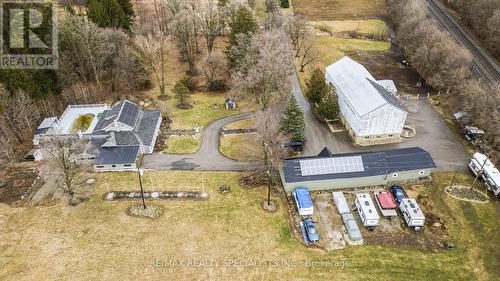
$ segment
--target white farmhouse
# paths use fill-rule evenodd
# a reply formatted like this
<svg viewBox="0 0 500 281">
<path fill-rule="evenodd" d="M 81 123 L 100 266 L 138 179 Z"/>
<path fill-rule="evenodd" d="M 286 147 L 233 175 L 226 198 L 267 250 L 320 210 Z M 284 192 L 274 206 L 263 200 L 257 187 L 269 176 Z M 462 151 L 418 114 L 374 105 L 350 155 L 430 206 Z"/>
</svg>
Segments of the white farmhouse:
<svg viewBox="0 0 500 281">
<path fill-rule="evenodd" d="M 344 124 L 350 136 L 356 144 L 363 145 L 370 145 L 391 143 L 401 141 L 400 136 L 406 119 L 407 113 L 394 95 L 396 92 L 395 84 L 390 80 L 377 80 L 367 71 L 365 67 L 346 56 L 326 68 L 325 78 L 327 82 L 335 86 L 341 115 L 341 120 Z"/>
</svg>

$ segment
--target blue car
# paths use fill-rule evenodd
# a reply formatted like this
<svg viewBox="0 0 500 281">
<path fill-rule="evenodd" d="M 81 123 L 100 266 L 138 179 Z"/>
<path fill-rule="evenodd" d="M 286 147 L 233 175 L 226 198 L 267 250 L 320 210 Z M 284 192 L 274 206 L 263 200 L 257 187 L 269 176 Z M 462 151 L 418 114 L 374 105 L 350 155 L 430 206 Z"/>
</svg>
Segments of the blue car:
<svg viewBox="0 0 500 281">
<path fill-rule="evenodd" d="M 391 188 L 391 192 L 394 198 L 394 199 L 397 203 L 401 203 L 402 199 L 409 198 L 403 188 L 399 185 L 392 185 Z"/>
<path fill-rule="evenodd" d="M 319 241 L 319 235 L 316 229 L 314 222 L 310 219 L 305 219 L 304 222 L 305 233 L 309 242 L 315 242 Z"/>
</svg>

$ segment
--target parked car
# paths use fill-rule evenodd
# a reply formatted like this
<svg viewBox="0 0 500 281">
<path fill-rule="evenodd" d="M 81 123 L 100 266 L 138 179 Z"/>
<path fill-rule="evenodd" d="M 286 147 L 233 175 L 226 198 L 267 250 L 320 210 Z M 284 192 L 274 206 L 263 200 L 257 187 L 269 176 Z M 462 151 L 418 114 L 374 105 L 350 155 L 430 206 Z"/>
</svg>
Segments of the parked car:
<svg viewBox="0 0 500 281">
<path fill-rule="evenodd" d="M 471 142 L 471 144 L 477 147 L 479 147 L 483 146 L 483 140 L 486 132 L 476 127 L 470 126 L 465 126 L 462 130 L 462 132 L 467 140 Z"/>
<path fill-rule="evenodd" d="M 391 188 L 391 192 L 394 198 L 397 203 L 401 203 L 402 199 L 408 198 L 408 197 L 404 189 L 399 185 L 392 185 Z"/>
<path fill-rule="evenodd" d="M 315 226 L 314 222 L 310 219 L 306 219 L 305 221 L 304 219 L 304 224 L 305 234 L 309 242 L 315 242 L 319 241 L 319 235 Z"/>
<path fill-rule="evenodd" d="M 297 152 L 301 152 L 303 150 L 303 146 L 304 142 L 303 141 L 299 141 L 295 140 L 284 144 L 283 145 L 284 148 L 289 148 Z"/>
</svg>

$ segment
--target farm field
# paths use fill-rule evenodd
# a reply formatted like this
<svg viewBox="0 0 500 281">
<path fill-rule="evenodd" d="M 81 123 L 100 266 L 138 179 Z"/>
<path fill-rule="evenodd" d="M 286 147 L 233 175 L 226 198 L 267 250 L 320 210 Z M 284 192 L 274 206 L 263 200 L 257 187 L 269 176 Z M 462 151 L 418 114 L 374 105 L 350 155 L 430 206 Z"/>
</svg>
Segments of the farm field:
<svg viewBox="0 0 500 281">
<path fill-rule="evenodd" d="M 387 16 L 386 5 L 384 0 L 315 0 L 311 1 L 303 0 L 293 1 L 293 11 L 302 15 L 308 20 L 333 20 L 358 18 L 363 19 L 370 18 L 382 18 Z"/>
<path fill-rule="evenodd" d="M 490 241 L 498 241 L 500 207 L 497 201 L 484 205 L 459 202 L 445 196 L 443 190 L 453 174 L 435 174 L 433 182 L 420 191 L 428 197 L 435 213 L 445 219 L 455 249 L 432 251 L 421 251 L 402 245 L 365 245 L 329 252 L 303 246 L 291 231 L 284 201 L 280 200 L 279 212 L 271 214 L 264 212 L 258 204 L 266 197 L 266 187 L 244 189 L 237 184 L 241 173 L 221 172 L 145 172 L 144 185 L 146 191 L 206 191 L 211 195 L 207 201 L 155 203 L 164 205 L 165 213 L 157 220 L 140 219 L 128 216 L 125 212 L 132 202 L 106 202 L 101 198 L 107 189 L 129 191 L 139 189 L 135 173 L 109 173 L 96 175 L 97 182 L 90 199 L 73 208 L 61 204 L 49 207 L 12 208 L 0 203 L 0 280 L 35 280 L 46 279 L 87 280 L 91 279 L 122 280 L 133 278 L 151 279 L 190 280 L 197 278 L 208 280 L 234 280 L 244 276 L 248 280 L 276 280 L 277 275 L 283 280 L 398 280 L 402 276 L 412 276 L 412 280 L 493 280 L 498 274 L 499 249 L 491 247 Z M 198 266 L 179 265 L 173 266 L 161 262 L 171 260 L 212 261 Z M 248 262 L 257 260 L 283 262 L 280 266 L 257 265 Z M 216 191 L 223 183 L 232 187 L 228 194 L 221 194 Z M 460 174 L 456 183 L 461 184 L 472 181 L 470 177 Z"/>
</svg>

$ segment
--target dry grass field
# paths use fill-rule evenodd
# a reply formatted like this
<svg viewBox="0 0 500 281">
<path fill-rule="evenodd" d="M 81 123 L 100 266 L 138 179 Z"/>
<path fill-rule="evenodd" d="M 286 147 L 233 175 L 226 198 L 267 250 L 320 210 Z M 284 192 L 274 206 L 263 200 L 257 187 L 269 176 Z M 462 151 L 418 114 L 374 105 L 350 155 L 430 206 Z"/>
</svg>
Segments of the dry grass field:
<svg viewBox="0 0 500 281">
<path fill-rule="evenodd" d="M 51 207 L 13 208 L 0 204 L 0 280 L 236 280 L 276 280 L 277 276 L 282 280 L 400 280 L 402 276 L 411 276 L 411 280 L 493 280 L 498 274 L 499 250 L 497 246 L 500 209 L 498 203 L 481 205 L 459 202 L 444 196 L 443 189 L 451 174 L 435 175 L 435 183 L 429 185 L 424 191 L 433 202 L 433 211 L 446 219 L 454 249 L 433 252 L 408 249 L 405 245 L 383 246 L 376 245 L 352 247 L 328 253 L 316 248 L 306 248 L 292 234 L 282 200 L 278 212 L 271 214 L 264 212 L 258 205 L 266 196 L 266 188 L 243 189 L 237 185 L 240 174 L 236 173 L 180 172 L 146 172 L 144 182 L 145 190 L 204 190 L 210 193 L 209 200 L 194 202 L 162 202 L 165 212 L 161 218 L 153 220 L 130 217 L 124 212 L 133 202 L 104 202 L 102 198 L 108 186 L 110 190 L 139 190 L 135 173 L 110 173 L 97 175 L 97 183 L 90 199 L 75 207 L 60 204 Z M 224 183 L 231 187 L 231 193 L 221 194 L 216 191 Z M 470 181 L 469 177 L 459 176 L 457 184 Z M 165 262 L 159 266 L 152 264 L 155 260 Z"/>
<path fill-rule="evenodd" d="M 308 20 L 318 21 L 319 20 L 336 20 L 351 19 L 355 18 L 359 19 L 376 18 L 382 18 L 387 16 L 386 4 L 384 0 L 314 0 L 310 1 L 306 0 L 295 0 L 293 3 L 293 9 L 295 13 L 301 14 Z"/>
<path fill-rule="evenodd" d="M 242 161 L 254 161 L 259 160 L 259 155 L 262 155 L 262 151 L 259 140 L 260 140 L 258 133 L 244 133 L 242 134 L 233 134 L 225 135 L 220 137 L 220 142 L 219 149 L 222 154 L 227 157 L 235 160 Z"/>
</svg>

